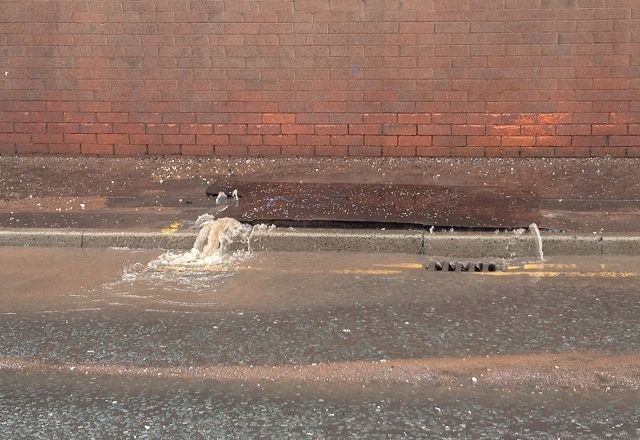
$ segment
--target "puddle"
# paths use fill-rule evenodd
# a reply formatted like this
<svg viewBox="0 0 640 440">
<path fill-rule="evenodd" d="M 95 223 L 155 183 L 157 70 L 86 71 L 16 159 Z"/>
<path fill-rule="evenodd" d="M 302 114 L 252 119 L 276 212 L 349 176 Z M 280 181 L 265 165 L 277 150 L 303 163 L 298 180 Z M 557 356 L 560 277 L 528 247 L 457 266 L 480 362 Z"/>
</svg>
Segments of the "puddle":
<svg viewBox="0 0 640 440">
<path fill-rule="evenodd" d="M 167 252 L 145 265 L 139 263 L 126 268 L 120 280 L 102 286 L 104 292 L 108 297 L 109 305 L 148 304 L 163 305 L 169 307 L 202 307 L 218 305 L 214 300 L 217 290 L 224 283 L 224 279 L 233 276 L 233 269 L 251 256 L 248 246 L 249 238 L 252 230 L 250 226 L 241 223 L 231 218 L 214 219 L 209 213 L 199 217 L 195 224 L 200 230 L 191 250 L 181 253 Z"/>
</svg>

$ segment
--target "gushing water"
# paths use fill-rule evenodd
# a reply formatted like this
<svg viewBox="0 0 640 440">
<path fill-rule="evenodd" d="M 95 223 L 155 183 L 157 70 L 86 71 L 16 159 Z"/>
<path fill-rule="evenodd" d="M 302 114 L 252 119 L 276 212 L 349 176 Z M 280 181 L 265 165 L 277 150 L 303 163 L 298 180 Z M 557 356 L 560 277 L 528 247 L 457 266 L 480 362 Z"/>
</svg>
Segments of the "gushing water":
<svg viewBox="0 0 640 440">
<path fill-rule="evenodd" d="M 541 235 L 538 227 L 536 223 L 533 223 L 529 226 L 529 230 L 535 234 L 536 241 L 537 245 L 538 257 L 540 261 L 544 261 L 544 256 L 543 252 L 542 241 Z"/>
<path fill-rule="evenodd" d="M 191 250 L 187 252 L 177 254 L 170 252 L 165 253 L 155 260 L 149 263 L 149 267 L 168 266 L 205 266 L 223 263 L 233 256 L 230 252 L 232 244 L 243 243 L 247 244 L 246 248 L 248 249 L 248 242 L 252 227 L 243 224 L 232 218 L 213 219 L 211 215 L 207 214 L 198 218 L 196 225 L 200 230 Z"/>
</svg>

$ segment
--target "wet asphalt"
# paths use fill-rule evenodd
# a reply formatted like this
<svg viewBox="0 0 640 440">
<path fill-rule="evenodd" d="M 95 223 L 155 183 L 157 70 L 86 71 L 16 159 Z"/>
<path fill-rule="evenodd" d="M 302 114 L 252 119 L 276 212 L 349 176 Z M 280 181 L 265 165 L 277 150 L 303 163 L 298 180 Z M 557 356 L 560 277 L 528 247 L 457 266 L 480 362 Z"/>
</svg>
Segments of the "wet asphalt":
<svg viewBox="0 0 640 440">
<path fill-rule="evenodd" d="M 638 258 L 587 258 L 557 259 L 540 268 L 527 269 L 519 262 L 512 262 L 513 274 L 499 276 L 427 271 L 425 257 L 394 255 L 312 254 L 256 254 L 217 270 L 151 269 L 147 265 L 160 251 L 1 248 L 0 253 L 0 370 L 0 438 L 145 438 L 152 439 L 205 438 L 545 438 L 640 438 L 640 325 Z"/>
</svg>

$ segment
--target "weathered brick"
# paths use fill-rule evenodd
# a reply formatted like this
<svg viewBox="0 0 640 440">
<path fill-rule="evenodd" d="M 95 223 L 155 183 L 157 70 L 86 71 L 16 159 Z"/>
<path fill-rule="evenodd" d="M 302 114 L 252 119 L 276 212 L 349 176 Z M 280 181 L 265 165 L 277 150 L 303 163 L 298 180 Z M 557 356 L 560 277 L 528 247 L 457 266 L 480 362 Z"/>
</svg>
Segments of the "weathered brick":
<svg viewBox="0 0 640 440">
<path fill-rule="evenodd" d="M 0 45 L 7 66 L 0 114 L 1 152 L 46 154 L 325 155 L 445 156 L 456 155 L 522 157 L 600 155 L 612 148 L 615 155 L 635 155 L 640 131 L 640 90 L 636 3 L 632 0 L 402 0 L 295 0 L 204 1 L 154 0 L 107 2 L 52 0 L 49 8 L 38 8 L 38 3 L 9 1 L 3 9 Z"/>
</svg>

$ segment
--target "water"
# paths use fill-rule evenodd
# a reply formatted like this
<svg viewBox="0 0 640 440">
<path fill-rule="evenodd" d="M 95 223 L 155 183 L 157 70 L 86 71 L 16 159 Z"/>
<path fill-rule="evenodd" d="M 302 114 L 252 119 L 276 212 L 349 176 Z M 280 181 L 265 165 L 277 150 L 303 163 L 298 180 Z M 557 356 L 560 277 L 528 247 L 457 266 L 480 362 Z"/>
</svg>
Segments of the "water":
<svg viewBox="0 0 640 440">
<path fill-rule="evenodd" d="M 251 227 L 243 224 L 232 218 L 224 218 L 214 219 L 209 215 L 203 215 L 196 221 L 196 225 L 200 230 L 191 250 L 184 253 L 177 253 L 168 252 L 162 255 L 157 259 L 148 264 L 152 269 L 161 266 L 208 266 L 218 264 L 223 264 L 229 259 L 231 246 L 238 243 L 245 243 L 248 250 Z"/>
</svg>

